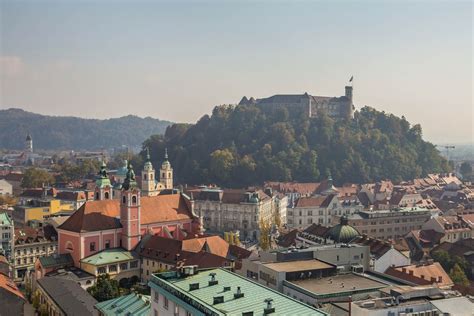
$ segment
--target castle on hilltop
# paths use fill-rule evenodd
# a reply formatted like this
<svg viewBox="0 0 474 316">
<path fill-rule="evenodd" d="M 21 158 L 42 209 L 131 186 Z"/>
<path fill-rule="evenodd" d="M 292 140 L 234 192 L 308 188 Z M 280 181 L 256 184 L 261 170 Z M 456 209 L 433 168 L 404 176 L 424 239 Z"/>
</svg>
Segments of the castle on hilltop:
<svg viewBox="0 0 474 316">
<path fill-rule="evenodd" d="M 253 104 L 262 107 L 277 107 L 282 106 L 290 109 L 299 108 L 305 109 L 308 113 L 309 117 L 316 117 L 319 111 L 324 111 L 331 117 L 337 119 L 351 119 L 354 117 L 353 92 L 353 86 L 345 86 L 345 95 L 338 97 L 312 96 L 307 93 L 291 95 L 276 95 L 266 98 L 258 99 L 243 97 L 238 105 L 251 105 Z"/>
</svg>

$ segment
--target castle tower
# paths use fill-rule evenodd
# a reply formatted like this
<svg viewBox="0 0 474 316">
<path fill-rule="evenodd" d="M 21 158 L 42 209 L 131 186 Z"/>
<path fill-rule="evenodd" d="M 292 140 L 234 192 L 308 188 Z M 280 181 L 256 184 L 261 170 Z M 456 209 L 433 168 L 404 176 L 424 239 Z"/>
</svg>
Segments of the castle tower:
<svg viewBox="0 0 474 316">
<path fill-rule="evenodd" d="M 25 151 L 28 153 L 33 153 L 33 141 L 31 136 L 28 132 L 25 142 Z"/>
<path fill-rule="evenodd" d="M 139 190 L 135 179 L 135 175 L 132 166 L 129 161 L 128 166 L 128 171 L 122 187 L 120 199 L 120 221 L 122 225 L 121 241 L 120 242 L 122 247 L 127 250 L 131 250 L 134 249 L 141 239 L 140 228 L 141 199 Z"/>
<path fill-rule="evenodd" d="M 142 179 L 141 180 L 141 186 L 142 194 L 145 196 L 155 196 L 159 193 L 158 192 L 156 188 L 155 177 L 155 171 L 151 162 L 150 159 L 149 149 L 147 147 L 146 150 L 147 153 L 146 160 L 141 175 Z"/>
<path fill-rule="evenodd" d="M 349 101 L 347 105 L 346 112 L 347 119 L 352 119 L 354 116 L 353 94 L 353 86 L 345 86 L 345 95 L 346 97 Z"/>
<path fill-rule="evenodd" d="M 94 199 L 97 200 L 104 200 L 111 199 L 112 197 L 112 188 L 111 184 L 106 167 L 105 161 L 102 161 L 102 163 L 100 167 L 100 169 L 96 177 L 95 187 L 94 192 Z"/>
<path fill-rule="evenodd" d="M 164 189 L 173 189 L 173 170 L 169 161 L 168 160 L 168 156 L 167 149 L 165 149 L 165 159 L 163 163 L 162 164 L 160 171 L 160 182 L 162 185 Z"/>
</svg>

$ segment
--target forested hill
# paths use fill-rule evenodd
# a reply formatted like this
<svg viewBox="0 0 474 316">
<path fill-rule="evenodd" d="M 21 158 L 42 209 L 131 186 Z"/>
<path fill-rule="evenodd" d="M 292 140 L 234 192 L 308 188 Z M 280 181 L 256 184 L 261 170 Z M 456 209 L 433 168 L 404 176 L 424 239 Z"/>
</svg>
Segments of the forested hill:
<svg viewBox="0 0 474 316">
<path fill-rule="evenodd" d="M 319 181 L 330 172 L 336 183 L 351 182 L 359 183 L 385 179 L 397 181 L 415 178 L 429 173 L 447 171 L 449 165 L 432 144 L 423 140 L 420 125 L 411 125 L 406 119 L 365 107 L 355 113 L 355 118 L 350 121 L 336 121 L 321 113 L 315 118 L 309 118 L 306 113 L 280 108 L 263 109 L 249 104 L 249 106 L 218 106 L 213 111 L 212 116 L 205 115 L 195 125 L 177 124 L 168 127 L 164 136 L 154 135 L 144 142 L 144 147 L 150 147 L 154 165 L 158 168 L 163 156 L 164 148 L 167 147 L 177 180 L 182 183 L 196 184 L 215 183 L 222 186 L 233 187 L 260 184 L 267 180 L 292 181 Z"/>
<path fill-rule="evenodd" d="M 24 111 L 20 109 L 0 110 L 0 149 L 24 149 L 25 139 L 28 132 L 32 135 L 34 148 L 46 150 L 62 149 L 89 150 L 114 147 L 123 145 L 134 146 L 141 143 L 151 135 L 156 134 L 163 134 L 166 128 L 172 123 L 148 117 L 144 118 L 130 115 L 124 117 L 102 120 L 73 117 L 47 116 Z"/>
</svg>

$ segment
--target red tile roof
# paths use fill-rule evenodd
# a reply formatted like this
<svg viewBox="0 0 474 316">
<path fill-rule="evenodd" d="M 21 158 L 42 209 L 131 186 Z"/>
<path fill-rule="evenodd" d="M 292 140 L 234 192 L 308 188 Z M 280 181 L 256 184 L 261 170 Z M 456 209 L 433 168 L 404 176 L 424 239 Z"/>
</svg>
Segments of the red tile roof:
<svg viewBox="0 0 474 316">
<path fill-rule="evenodd" d="M 446 272 L 438 262 L 435 262 L 431 264 L 421 265 L 412 265 L 400 267 L 390 267 L 385 273 L 404 280 L 420 285 L 426 285 L 435 283 L 441 287 L 451 287 L 454 283 Z"/>
<path fill-rule="evenodd" d="M 334 196 L 335 195 L 329 195 L 327 196 L 309 197 L 305 197 L 299 198 L 297 202 L 296 207 L 328 207 Z"/>
<path fill-rule="evenodd" d="M 72 216 L 57 228 L 69 231 L 79 232 L 98 231 L 102 230 L 120 228 L 121 226 L 119 218 L 120 214 L 120 200 L 102 200 L 98 201 L 88 201 L 76 211 Z M 157 223 L 190 219 L 193 217 L 189 204 L 181 194 L 171 194 L 169 195 L 161 195 L 150 197 L 141 197 L 141 224 L 146 224 Z"/>
<path fill-rule="evenodd" d="M 4 275 L 0 273 L 0 288 L 1 288 L 10 293 L 17 296 L 22 299 L 25 300 L 25 299 L 22 293 L 11 279 Z"/>
</svg>

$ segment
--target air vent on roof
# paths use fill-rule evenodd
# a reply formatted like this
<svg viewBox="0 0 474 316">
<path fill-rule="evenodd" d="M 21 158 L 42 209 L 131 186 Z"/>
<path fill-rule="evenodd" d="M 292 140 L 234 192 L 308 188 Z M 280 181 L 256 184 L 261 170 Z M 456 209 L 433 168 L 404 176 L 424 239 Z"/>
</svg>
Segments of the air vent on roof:
<svg viewBox="0 0 474 316">
<path fill-rule="evenodd" d="M 211 279 L 209 282 L 209 286 L 217 285 L 218 284 L 218 280 L 215 279 L 216 273 L 211 273 L 208 275 L 212 278 Z"/>
<path fill-rule="evenodd" d="M 193 283 L 189 284 L 189 291 L 191 291 L 199 289 L 199 283 Z"/>
<path fill-rule="evenodd" d="M 213 297 L 213 305 L 219 304 L 224 302 L 224 296 L 217 296 Z"/>
<path fill-rule="evenodd" d="M 231 287 L 229 286 L 224 286 L 223 291 L 226 292 L 231 290 Z"/>
<path fill-rule="evenodd" d="M 275 312 L 275 308 L 272 305 L 273 299 L 269 298 L 268 298 L 263 301 L 266 303 L 266 307 L 264 309 L 264 315 L 266 315 L 271 314 Z"/>
<path fill-rule="evenodd" d="M 234 294 L 234 299 L 236 299 L 244 297 L 244 293 L 241 292 L 241 289 L 239 285 L 237 288 L 236 294 L 235 292 Z"/>
<path fill-rule="evenodd" d="M 254 315 L 253 311 L 249 311 L 251 312 L 244 312 L 243 311 L 242 316 L 253 316 Z"/>
</svg>

